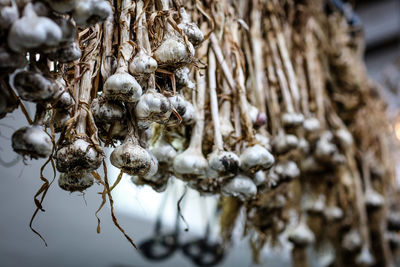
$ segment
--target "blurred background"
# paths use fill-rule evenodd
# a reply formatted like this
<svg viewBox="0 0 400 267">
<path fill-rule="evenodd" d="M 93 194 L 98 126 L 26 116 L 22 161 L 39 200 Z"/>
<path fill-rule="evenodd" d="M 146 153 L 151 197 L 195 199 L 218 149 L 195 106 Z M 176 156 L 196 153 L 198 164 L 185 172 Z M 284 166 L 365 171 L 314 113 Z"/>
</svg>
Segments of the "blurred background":
<svg viewBox="0 0 400 267">
<path fill-rule="evenodd" d="M 108 202 L 99 214 L 101 221 L 101 234 L 96 233 L 97 221 L 95 213 L 101 202 L 101 187 L 97 185 L 90 188 L 85 194 L 69 194 L 59 188 L 56 182 L 51 186 L 43 205 L 45 212 L 39 212 L 33 224 L 34 228 L 41 233 L 48 243 L 48 248 L 29 228 L 29 222 L 35 209 L 33 197 L 42 184 L 39 178 L 40 170 L 45 161 L 23 161 L 12 151 L 10 139 L 12 132 L 25 124 L 25 119 L 20 112 L 15 112 L 0 121 L 0 266 L 105 266 L 114 267 L 137 266 L 192 266 L 192 262 L 179 251 L 162 261 L 149 261 L 131 246 L 114 226 L 110 214 Z M 388 112 L 392 122 L 392 132 L 400 139 L 400 116 L 398 112 L 400 105 L 400 0 L 360 0 L 352 1 L 364 27 L 366 44 L 365 57 L 367 68 L 373 79 L 381 84 L 381 93 L 388 103 Z M 177 202 L 183 193 L 183 186 L 178 182 L 166 193 L 158 194 L 148 187 L 137 187 L 130 182 L 129 178 L 124 176 L 121 182 L 113 192 L 116 212 L 120 223 L 137 244 L 149 239 L 154 234 L 156 218 L 162 221 L 162 232 L 172 233 L 175 227 Z M 215 198 L 208 197 L 206 201 L 199 201 L 200 197 L 197 193 L 189 190 L 182 202 L 182 216 L 186 219 L 189 231 L 182 231 L 187 225 L 180 219 L 180 238 L 182 242 L 204 237 L 207 224 L 210 224 L 210 238 L 214 239 L 218 231 L 217 222 L 213 221 L 216 204 Z M 239 222 L 236 230 L 235 243 L 219 266 L 253 266 L 251 252 L 247 240 L 242 238 L 240 234 L 242 226 Z M 290 266 L 288 249 L 285 245 L 273 250 L 266 248 L 261 258 L 269 266 Z M 118 170 L 109 167 L 109 176 L 112 183 L 118 175 Z M 51 179 L 53 174 L 50 164 L 44 172 L 46 178 Z M 34 110 L 34 106 L 29 106 L 31 116 Z"/>
</svg>

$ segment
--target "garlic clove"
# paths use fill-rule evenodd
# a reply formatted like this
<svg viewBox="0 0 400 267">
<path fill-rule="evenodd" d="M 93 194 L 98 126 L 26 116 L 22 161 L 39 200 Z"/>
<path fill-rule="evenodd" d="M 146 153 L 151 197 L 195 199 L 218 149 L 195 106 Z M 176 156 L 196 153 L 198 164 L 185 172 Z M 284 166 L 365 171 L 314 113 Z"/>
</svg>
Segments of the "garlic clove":
<svg viewBox="0 0 400 267">
<path fill-rule="evenodd" d="M 240 156 L 240 168 L 245 171 L 250 173 L 254 173 L 260 170 L 267 170 L 271 168 L 275 161 L 275 160 L 272 154 L 266 149 L 260 145 L 253 145 L 255 146 L 248 147 L 244 150 Z"/>
<path fill-rule="evenodd" d="M 87 0 L 83 1 L 78 1 L 77 5 L 73 11 L 72 16 L 78 26 L 83 27 L 87 27 L 103 21 L 107 19 L 112 13 L 112 8 L 108 1 L 100 0 Z"/>
<path fill-rule="evenodd" d="M 188 44 L 185 43 L 182 37 L 175 34 L 167 34 L 160 46 L 155 50 L 153 55 L 159 66 L 165 66 L 165 65 L 173 67 L 182 64 L 186 64 L 191 63 L 192 59 L 194 55 L 194 49 L 193 45 L 189 42 Z"/>
<path fill-rule="evenodd" d="M 257 188 L 255 184 L 252 180 L 252 179 L 242 174 L 238 174 L 226 184 L 222 186 L 221 190 L 223 194 L 239 198 L 241 201 L 245 201 L 250 199 L 255 196 L 256 196 L 257 192 Z"/>
<path fill-rule="evenodd" d="M 136 175 L 142 177 L 144 177 L 154 171 L 154 158 L 148 151 L 137 144 L 137 140 L 135 143 L 132 139 L 129 139 L 121 145 L 116 147 L 111 154 L 110 159 L 111 164 L 116 167 L 120 169 L 124 172 L 130 175 Z"/>
<path fill-rule="evenodd" d="M 73 192 L 82 192 L 93 185 L 94 181 L 94 179 L 91 173 L 86 171 L 83 171 L 79 172 L 61 173 L 58 180 L 59 187 L 66 191 Z"/>
<path fill-rule="evenodd" d="M 14 151 L 19 154 L 23 156 L 28 156 L 33 159 L 49 157 L 52 153 L 53 145 L 50 136 L 39 126 L 35 125 L 31 126 L 23 127 L 16 131 L 12 136 L 12 146 Z"/>
<path fill-rule="evenodd" d="M 155 72 L 158 66 L 157 61 L 152 57 L 148 55 L 142 50 L 134 57 L 129 66 L 129 70 L 132 75 L 141 75 L 150 74 Z"/>
<path fill-rule="evenodd" d="M 225 175 L 233 176 L 237 173 L 239 169 L 240 161 L 239 157 L 234 153 L 233 152 L 221 151 L 215 151 L 209 155 L 209 167 L 214 170 L 220 175 L 227 176 Z"/>
<path fill-rule="evenodd" d="M 117 100 L 131 103 L 133 102 L 137 102 L 142 94 L 142 88 L 133 76 L 127 73 L 121 72 L 117 72 L 108 78 L 104 84 L 103 89 L 104 95 L 109 99 L 113 100 Z"/>
<path fill-rule="evenodd" d="M 289 232 L 288 236 L 288 240 L 294 244 L 294 245 L 302 247 L 305 246 L 309 245 L 315 242 L 315 238 L 314 234 L 305 222 L 300 222 L 296 227 Z"/>
<path fill-rule="evenodd" d="M 360 248 L 362 243 L 361 237 L 358 231 L 354 229 L 351 230 L 345 234 L 342 240 L 342 246 L 345 250 L 350 251 L 354 251 Z"/>
<path fill-rule="evenodd" d="M 82 52 L 78 44 L 74 42 L 73 42 L 58 48 L 52 51 L 48 54 L 49 59 L 53 61 L 57 61 L 61 63 L 68 63 L 74 61 L 78 59 L 82 56 Z"/>
<path fill-rule="evenodd" d="M 25 7 L 24 12 L 24 16 L 13 23 L 8 34 L 8 45 L 13 51 L 21 53 L 34 49 L 51 47 L 57 46 L 62 39 L 62 31 L 60 27 L 54 22 L 50 19 L 46 17 L 41 17 L 36 15 L 33 10 L 32 4 L 28 3 Z"/>
<path fill-rule="evenodd" d="M 356 263 L 361 266 L 372 266 L 375 262 L 374 256 L 372 255 L 370 251 L 366 245 L 364 245 L 361 250 L 361 251 L 357 256 L 355 260 Z"/>
<path fill-rule="evenodd" d="M 15 75 L 13 84 L 19 95 L 21 99 L 28 101 L 35 102 L 41 102 L 46 101 L 52 99 L 54 95 L 58 92 L 58 88 L 56 83 L 52 80 L 45 77 L 40 73 L 24 70 L 19 72 Z"/>
<path fill-rule="evenodd" d="M 102 164 L 103 156 L 94 148 L 92 144 L 85 140 L 81 138 L 77 138 L 75 141 L 69 144 L 62 145 L 55 153 L 56 165 L 58 171 L 66 173 L 75 172 L 86 170 L 86 171 L 95 170 Z"/>
</svg>

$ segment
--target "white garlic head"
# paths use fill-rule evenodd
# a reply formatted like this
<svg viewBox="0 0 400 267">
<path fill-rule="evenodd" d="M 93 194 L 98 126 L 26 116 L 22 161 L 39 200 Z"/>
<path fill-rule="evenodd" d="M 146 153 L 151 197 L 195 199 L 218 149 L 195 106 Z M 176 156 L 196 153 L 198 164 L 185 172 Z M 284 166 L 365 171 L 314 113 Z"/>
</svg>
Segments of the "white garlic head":
<svg viewBox="0 0 400 267">
<path fill-rule="evenodd" d="M 82 192 L 93 185 L 94 181 L 94 179 L 91 173 L 86 171 L 80 171 L 82 172 L 61 173 L 58 180 L 59 187 L 66 191 L 73 192 Z"/>
<path fill-rule="evenodd" d="M 76 140 L 69 144 L 64 144 L 57 150 L 55 155 L 57 171 L 66 173 L 75 172 L 86 170 L 85 171 L 97 170 L 101 164 L 103 159 L 103 155 L 97 151 L 93 145 L 89 142 L 81 138 L 77 138 Z"/>
<path fill-rule="evenodd" d="M 0 29 L 6 30 L 7 29 L 19 18 L 19 13 L 18 8 L 15 2 L 13 1 L 4 1 L 0 3 Z"/>
<path fill-rule="evenodd" d="M 187 37 L 190 42 L 195 46 L 196 46 L 203 42 L 204 38 L 204 36 L 202 32 L 196 24 L 192 22 L 183 22 L 179 24 L 178 25 L 178 26 Z"/>
<path fill-rule="evenodd" d="M 174 158 L 173 165 L 174 173 L 179 177 L 188 180 L 194 178 L 205 178 L 206 174 L 206 170 L 208 166 L 208 163 L 204 156 L 200 154 L 192 149 L 189 148 Z"/>
<path fill-rule="evenodd" d="M 190 43 L 185 43 L 182 37 L 174 33 L 170 34 L 167 34 L 160 46 L 155 50 L 153 55 L 159 66 L 178 66 L 181 64 L 186 64 L 191 63 L 192 59 L 194 55 L 194 50 L 193 45 L 189 42 Z"/>
<path fill-rule="evenodd" d="M 158 66 L 157 61 L 152 57 L 142 50 L 134 57 L 129 66 L 129 70 L 132 75 L 143 75 L 150 74 L 155 72 Z"/>
<path fill-rule="evenodd" d="M 76 42 L 71 42 L 50 52 L 48 55 L 49 59 L 53 61 L 58 61 L 61 63 L 66 63 L 74 61 L 78 59 L 82 56 L 82 52 L 79 46 Z"/>
<path fill-rule="evenodd" d="M 83 1 L 78 1 L 78 3 L 73 11 L 72 15 L 77 25 L 83 27 L 87 27 L 103 21 L 107 19 L 112 13 L 112 8 L 108 1 L 102 0 L 87 0 Z"/>
<path fill-rule="evenodd" d="M 306 223 L 301 221 L 296 227 L 289 232 L 288 236 L 288 240 L 294 244 L 294 245 L 302 247 L 309 245 L 315 242 L 315 238 L 314 234 L 311 230 Z"/>
<path fill-rule="evenodd" d="M 162 138 L 161 138 L 150 148 L 150 152 L 157 158 L 158 162 L 163 163 L 171 163 L 174 159 L 176 157 L 177 153 L 173 146 L 168 143 Z"/>
<path fill-rule="evenodd" d="M 56 83 L 52 80 L 45 77 L 40 73 L 35 72 L 31 71 L 24 70 L 17 73 L 14 78 L 14 84 L 13 82 L 14 87 L 17 91 L 19 96 L 24 100 L 34 102 L 41 102 L 46 101 L 53 98 L 53 97 L 58 91 L 58 87 Z"/>
<path fill-rule="evenodd" d="M 373 208 L 380 208 L 384 205 L 385 201 L 382 195 L 372 188 L 370 188 L 366 190 L 365 195 L 365 201 L 367 206 Z"/>
<path fill-rule="evenodd" d="M 355 261 L 359 266 L 372 266 L 375 262 L 374 256 L 372 254 L 369 249 L 366 245 L 364 245 L 361 250 L 361 251 L 356 258 Z"/>
<path fill-rule="evenodd" d="M 240 159 L 239 158 L 235 153 L 226 151 L 221 151 L 217 150 L 210 154 L 209 159 L 209 167 L 214 170 L 220 175 L 227 176 L 233 176 L 238 172 L 240 163 Z"/>
<path fill-rule="evenodd" d="M 299 113 L 291 112 L 293 113 L 284 113 L 282 116 L 282 124 L 286 127 L 297 127 L 303 124 L 304 120 L 304 118 L 303 114 Z"/>
<path fill-rule="evenodd" d="M 195 86 L 195 84 L 191 81 L 190 76 L 190 69 L 186 66 L 184 66 L 176 69 L 174 75 L 175 73 L 176 86 L 177 84 L 178 89 L 185 88 L 192 88 L 192 90 Z"/>
<path fill-rule="evenodd" d="M 171 103 L 168 98 L 161 94 L 157 92 L 149 89 L 146 93 L 141 96 L 135 108 L 135 115 L 138 121 L 139 127 L 145 129 L 149 127 L 152 122 L 156 122 L 162 124 L 167 122 L 172 112 L 172 107 Z"/>
<path fill-rule="evenodd" d="M 137 102 L 142 94 L 142 88 L 133 76 L 127 73 L 121 72 L 117 72 L 108 78 L 104 84 L 103 89 L 104 95 L 108 98 L 113 100 L 117 100 L 131 103 L 133 102 Z"/>
<path fill-rule="evenodd" d="M 306 132 L 315 132 L 319 130 L 320 130 L 321 126 L 319 120 L 317 118 L 313 117 L 308 117 L 310 118 L 306 118 L 303 122 L 303 128 L 304 128 Z"/>
<path fill-rule="evenodd" d="M 288 160 L 289 161 L 280 162 L 275 165 L 274 170 L 280 177 L 282 179 L 294 179 L 300 176 L 300 171 L 297 165 L 294 161 Z"/>
<path fill-rule="evenodd" d="M 45 158 L 50 156 L 52 152 L 53 146 L 50 136 L 39 126 L 34 125 L 21 128 L 15 132 L 12 136 L 12 146 L 14 151 L 19 154 L 23 156 L 28 156 L 35 159 L 40 158 Z"/>
<path fill-rule="evenodd" d="M 245 201 L 250 199 L 257 195 L 257 188 L 255 184 L 252 179 L 242 174 L 238 174 L 233 178 L 226 184 L 222 186 L 221 190 L 223 194 L 239 198 L 241 201 Z"/>
<path fill-rule="evenodd" d="M 145 149 L 140 146 L 137 141 L 131 138 L 127 138 L 122 145 L 116 147 L 111 154 L 110 159 L 111 164 L 116 167 L 120 169 L 124 172 L 130 175 L 135 175 L 140 177 L 144 177 L 152 172 L 154 157 Z"/>
<path fill-rule="evenodd" d="M 21 53 L 34 49 L 53 47 L 57 46 L 60 42 L 63 34 L 61 28 L 49 18 L 37 16 L 33 9 L 32 3 L 28 3 L 25 7 L 24 12 L 24 16 L 13 23 L 8 34 L 8 45 L 13 51 Z"/>
<path fill-rule="evenodd" d="M 244 150 L 240 156 L 240 169 L 250 173 L 254 173 L 260 170 L 266 170 L 270 169 L 273 165 L 275 161 L 274 156 L 266 149 L 259 144 L 252 146 L 248 147 Z"/>
<path fill-rule="evenodd" d="M 347 232 L 344 236 L 342 240 L 342 246 L 345 250 L 350 251 L 354 251 L 360 248 L 362 243 L 361 237 L 359 232 L 355 229 L 351 229 L 351 230 Z"/>
<path fill-rule="evenodd" d="M 343 215 L 343 211 L 340 207 L 336 206 L 328 206 L 324 211 L 324 215 L 328 222 L 329 221 L 336 221 L 342 219 L 344 214 Z"/>
<path fill-rule="evenodd" d="M 95 120 L 97 124 L 106 123 L 114 123 L 115 121 L 119 121 L 124 120 L 125 115 L 126 117 L 126 112 L 125 108 L 121 102 L 109 100 L 105 98 L 100 96 L 100 97 L 96 98 L 92 101 L 91 108 L 92 113 Z"/>
</svg>

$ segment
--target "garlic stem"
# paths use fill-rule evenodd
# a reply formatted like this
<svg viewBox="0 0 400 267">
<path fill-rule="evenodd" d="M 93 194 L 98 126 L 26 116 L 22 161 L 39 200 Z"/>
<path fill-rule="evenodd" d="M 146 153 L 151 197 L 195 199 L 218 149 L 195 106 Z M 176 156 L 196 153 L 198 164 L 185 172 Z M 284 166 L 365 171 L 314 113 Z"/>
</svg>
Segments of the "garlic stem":
<svg viewBox="0 0 400 267">
<path fill-rule="evenodd" d="M 104 81 L 110 76 L 113 71 L 113 52 L 112 54 L 113 46 L 113 37 L 114 29 L 113 16 L 111 16 L 104 22 L 103 27 L 103 51 L 101 69 L 101 74 Z"/>
<path fill-rule="evenodd" d="M 119 24 L 120 28 L 120 41 L 119 52 L 117 72 L 128 72 L 128 62 L 133 52 L 133 48 L 130 42 L 130 30 L 131 16 L 130 11 L 134 9 L 135 5 L 132 0 L 122 0 L 120 10 Z"/>
<path fill-rule="evenodd" d="M 251 37 L 251 43 L 253 55 L 253 59 L 255 74 L 255 79 L 256 97 L 257 107 L 261 113 L 266 114 L 265 95 L 265 91 L 269 89 L 264 87 L 269 86 L 264 81 L 265 76 L 263 58 L 264 58 L 263 51 L 264 44 L 261 35 L 261 24 L 260 22 L 262 18 L 261 8 L 257 1 L 253 0 L 253 7 L 252 11 L 250 15 L 251 25 L 250 31 Z"/>
<path fill-rule="evenodd" d="M 287 80 L 283 71 L 282 63 L 280 58 L 279 57 L 277 49 L 277 46 L 275 38 L 272 33 L 272 29 L 268 29 L 267 32 L 267 38 L 269 42 L 269 46 L 272 56 L 273 62 L 275 66 L 275 69 L 279 84 L 282 92 L 282 96 L 285 103 L 285 107 L 287 112 L 289 113 L 293 113 L 294 109 L 293 105 L 292 98 L 289 91 Z"/>
<path fill-rule="evenodd" d="M 214 142 L 218 150 L 222 151 L 223 149 L 223 142 L 221 133 L 220 128 L 219 112 L 218 107 L 218 103 L 216 91 L 216 61 L 214 53 L 210 48 L 208 55 L 208 70 L 209 84 L 210 96 L 211 108 L 211 112 L 214 128 Z"/>
<path fill-rule="evenodd" d="M 272 26 L 275 31 L 276 38 L 277 44 L 283 63 L 283 65 L 286 71 L 287 77 L 289 84 L 294 101 L 295 107 L 296 105 L 297 110 L 299 110 L 300 96 L 299 90 L 295 73 L 294 72 L 293 66 L 288 51 L 284 36 L 282 35 L 283 31 L 279 24 L 275 15 L 271 15 L 270 17 L 271 23 L 272 21 Z"/>
</svg>

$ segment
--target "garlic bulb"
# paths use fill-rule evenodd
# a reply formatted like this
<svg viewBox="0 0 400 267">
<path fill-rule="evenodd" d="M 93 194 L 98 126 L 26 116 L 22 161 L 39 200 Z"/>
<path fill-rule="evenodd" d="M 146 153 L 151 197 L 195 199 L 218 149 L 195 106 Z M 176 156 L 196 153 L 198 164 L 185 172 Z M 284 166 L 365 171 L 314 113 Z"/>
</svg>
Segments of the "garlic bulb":
<svg viewBox="0 0 400 267">
<path fill-rule="evenodd" d="M 147 129 L 153 121 L 162 124 L 167 122 L 172 112 L 172 106 L 168 98 L 152 89 L 149 89 L 146 93 L 141 96 L 135 108 L 135 114 L 138 121 L 138 126 L 142 129 Z"/>
<path fill-rule="evenodd" d="M 101 165 L 103 158 L 101 154 L 95 149 L 91 143 L 82 138 L 78 138 L 71 143 L 66 143 L 62 144 L 60 148 L 55 153 L 57 171 L 66 173 L 75 172 L 86 170 L 86 171 L 95 170 Z"/>
<path fill-rule="evenodd" d="M 257 192 L 257 188 L 254 182 L 248 177 L 242 174 L 238 174 L 233 178 L 226 184 L 222 186 L 221 190 L 223 194 L 239 198 L 241 201 L 245 201 L 250 199 L 255 196 L 256 196 Z"/>
<path fill-rule="evenodd" d="M 233 176 L 238 173 L 240 163 L 240 159 L 239 158 L 235 153 L 226 151 L 215 150 L 214 152 L 209 155 L 209 167 L 218 173 L 218 176 Z"/>
<path fill-rule="evenodd" d="M 142 94 L 142 89 L 141 87 L 134 77 L 127 73 L 122 71 L 118 71 L 109 77 L 104 84 L 104 93 L 106 97 L 112 100 L 117 100 L 127 102 L 137 102 Z"/>
<path fill-rule="evenodd" d="M 81 49 L 80 49 L 78 44 L 74 42 L 73 42 L 61 47 L 60 47 L 55 50 L 51 51 L 48 55 L 50 60 L 57 61 L 61 63 L 66 63 L 71 62 L 80 58 L 82 55 Z"/>
<path fill-rule="evenodd" d="M 297 127 L 303 124 L 304 120 L 304 118 L 303 114 L 299 113 L 292 112 L 290 113 L 287 112 L 282 115 L 282 124 L 286 127 Z"/>
<path fill-rule="evenodd" d="M 41 158 L 45 158 L 50 156 L 52 152 L 53 146 L 50 136 L 43 130 L 41 126 L 34 125 L 21 128 L 15 132 L 12 136 L 12 146 L 14 151 L 19 154 L 23 156 L 28 156 L 34 159 Z"/>
<path fill-rule="evenodd" d="M 82 1 L 78 1 L 73 11 L 72 16 L 77 24 L 79 26 L 83 27 L 87 27 L 103 21 L 107 19 L 112 13 L 112 8 L 108 1 L 100 0 L 84 0 Z"/>
<path fill-rule="evenodd" d="M 31 3 L 28 3 L 25 7 L 23 17 L 15 21 L 12 25 L 9 32 L 7 42 L 8 40 L 8 45 L 13 51 L 22 53 L 32 49 L 54 47 L 58 45 L 62 38 L 62 30 L 58 25 L 49 18 L 37 16 Z"/>
<path fill-rule="evenodd" d="M 372 266 L 375 262 L 375 260 L 369 249 L 366 245 L 364 245 L 361 250 L 361 251 L 356 258 L 355 261 L 358 265 L 363 266 Z"/>
<path fill-rule="evenodd" d="M 28 101 L 35 102 L 41 102 L 46 101 L 52 99 L 57 92 L 58 92 L 58 88 L 56 83 L 52 80 L 45 77 L 40 73 L 36 72 L 23 70 L 17 73 L 14 78 L 14 85 L 21 99 Z"/>
<path fill-rule="evenodd" d="M 0 2 L 0 29 L 6 30 L 7 29 L 19 18 L 19 13 L 17 5 L 14 0 L 10 0 L 8 1 L 4 1 Z"/>
<path fill-rule="evenodd" d="M 266 170 L 270 169 L 273 165 L 275 161 L 275 160 L 272 154 L 267 150 L 263 147 L 259 145 L 256 145 L 248 147 L 241 153 L 240 158 L 240 168 L 245 171 L 250 173 L 254 173 L 260 170 Z"/>
<path fill-rule="evenodd" d="M 134 57 L 129 66 L 129 70 L 131 74 L 136 75 L 142 75 L 154 73 L 158 67 L 157 62 L 155 59 L 148 55 L 142 50 Z"/>
<path fill-rule="evenodd" d="M 352 229 L 345 234 L 342 240 L 342 247 L 346 250 L 350 251 L 354 251 L 361 247 L 362 242 L 360 234 L 356 229 Z"/>
<path fill-rule="evenodd" d="M 193 82 L 190 78 L 190 69 L 186 66 L 182 66 L 184 67 L 177 68 L 174 73 L 175 77 L 176 84 L 178 88 L 178 89 L 185 88 L 195 88 L 195 84 Z"/>
<path fill-rule="evenodd" d="M 110 157 L 111 164 L 120 169 L 124 172 L 130 175 L 135 175 L 140 177 L 144 177 L 154 175 L 157 171 L 156 167 L 157 163 L 156 159 L 145 149 L 140 146 L 135 138 L 131 137 L 127 137 L 123 144 L 115 148 Z"/>
<path fill-rule="evenodd" d="M 180 24 L 178 24 L 178 26 L 187 37 L 190 42 L 195 46 L 199 45 L 204 40 L 204 36 L 202 32 L 196 24 L 190 21 L 189 15 L 187 13 L 184 7 L 180 7 L 182 8 L 178 9 L 182 19 Z"/>
<path fill-rule="evenodd" d="M 82 171 L 80 172 L 61 173 L 58 180 L 59 187 L 66 191 L 73 192 L 82 192 L 94 184 L 94 179 L 91 173 L 86 171 Z"/>
<path fill-rule="evenodd" d="M 312 232 L 306 223 L 302 220 L 301 220 L 297 226 L 289 232 L 288 236 L 288 240 L 297 246 L 303 247 L 311 244 L 314 243 L 315 239 L 314 233 Z"/>
</svg>

